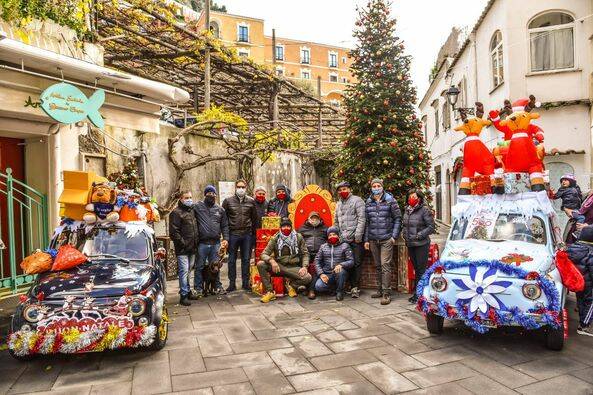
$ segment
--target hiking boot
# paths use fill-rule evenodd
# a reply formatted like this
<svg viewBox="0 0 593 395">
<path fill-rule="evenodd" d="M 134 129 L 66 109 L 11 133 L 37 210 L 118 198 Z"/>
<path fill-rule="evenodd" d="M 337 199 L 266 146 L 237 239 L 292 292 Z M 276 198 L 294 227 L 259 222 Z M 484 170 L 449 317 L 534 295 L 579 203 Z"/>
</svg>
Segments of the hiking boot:
<svg viewBox="0 0 593 395">
<path fill-rule="evenodd" d="M 577 329 L 577 334 L 582 335 L 589 336 L 593 337 L 593 327 L 589 326 L 585 327 L 580 327 L 580 325 Z"/>
<path fill-rule="evenodd" d="M 286 284 L 286 288 L 288 296 L 292 298 L 297 297 L 298 294 L 296 290 L 295 291 L 294 286 L 293 288 L 287 280 Z"/>
<path fill-rule="evenodd" d="M 310 290 L 308 293 L 308 299 L 312 300 L 316 299 L 316 295 L 314 290 Z"/>
<path fill-rule="evenodd" d="M 384 295 L 383 294 L 382 290 L 378 289 L 380 290 L 378 290 L 374 293 L 371 296 L 371 298 L 375 299 L 380 298 Z"/>
<path fill-rule="evenodd" d="M 191 304 L 191 302 L 189 300 L 187 295 L 181 295 L 180 298 L 179 304 L 183 306 L 190 306 Z"/>
<path fill-rule="evenodd" d="M 297 292 L 300 294 L 304 293 L 307 289 L 308 288 L 302 285 L 297 288 Z"/>
<path fill-rule="evenodd" d="M 344 298 L 344 296 L 342 292 L 337 292 L 336 295 L 336 300 L 338 301 L 342 301 Z"/>
<path fill-rule="evenodd" d="M 415 304 L 417 303 L 418 299 L 417 295 L 415 294 L 413 294 L 408 300 L 410 303 Z"/>
<path fill-rule="evenodd" d="M 228 293 L 236 291 L 236 287 L 235 284 L 231 284 L 226 288 L 226 292 Z"/>
<path fill-rule="evenodd" d="M 359 298 L 360 294 L 359 288 L 355 287 L 351 289 L 351 297 L 354 298 Z"/>
<path fill-rule="evenodd" d="M 263 303 L 268 303 L 271 301 L 276 300 L 276 296 L 274 292 L 267 292 L 261 297 L 260 301 Z"/>
<path fill-rule="evenodd" d="M 382 305 L 387 305 L 391 303 L 391 298 L 390 294 L 386 293 L 384 295 L 383 293 L 382 299 L 380 303 Z"/>
<path fill-rule="evenodd" d="M 222 295 L 224 295 L 228 292 L 222 287 L 220 287 L 216 289 L 215 294 Z"/>
</svg>

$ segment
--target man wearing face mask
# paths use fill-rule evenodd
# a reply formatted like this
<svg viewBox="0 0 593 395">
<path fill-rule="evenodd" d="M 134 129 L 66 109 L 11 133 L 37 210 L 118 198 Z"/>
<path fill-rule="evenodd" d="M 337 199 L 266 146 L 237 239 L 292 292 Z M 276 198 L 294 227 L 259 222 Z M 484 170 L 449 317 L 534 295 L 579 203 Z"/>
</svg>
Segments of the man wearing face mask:
<svg viewBox="0 0 593 395">
<path fill-rule="evenodd" d="M 203 282 L 202 275 L 202 270 L 207 263 L 209 265 L 218 260 L 218 252 L 221 246 L 224 250 L 228 247 L 229 233 L 228 221 L 225 210 L 221 206 L 216 203 L 216 188 L 209 184 L 204 191 L 204 200 L 197 203 L 194 207 L 194 212 L 198 222 L 199 232 L 199 240 L 198 251 L 194 276 L 194 283 L 195 297 L 200 298 L 203 293 L 202 286 Z M 216 294 L 222 294 L 226 293 L 220 280 L 220 272 L 218 272 L 218 277 L 216 283 Z"/>
<path fill-rule="evenodd" d="M 375 298 L 382 298 L 381 305 L 388 305 L 391 301 L 391 285 L 392 269 L 393 251 L 395 243 L 400 234 L 401 226 L 401 213 L 397 202 L 393 196 L 389 193 L 384 191 L 383 184 L 383 180 L 376 178 L 371 181 L 371 195 L 366 202 L 366 214 L 365 249 L 371 251 L 379 280 L 379 288 L 377 292 L 370 297 Z"/>
<path fill-rule="evenodd" d="M 314 281 L 314 290 L 318 292 L 327 292 L 336 291 L 336 300 L 342 302 L 343 298 L 344 287 L 348 274 L 347 270 L 351 268 L 354 264 L 353 254 L 349 244 L 341 241 L 339 235 L 339 230 L 335 227 L 330 227 L 327 231 L 327 243 L 323 244 L 317 254 L 315 259 L 315 263 L 317 276 Z M 309 299 L 315 299 L 315 291 L 310 291 Z"/>
<path fill-rule="evenodd" d="M 249 272 L 252 236 L 255 231 L 255 226 L 257 219 L 257 212 L 254 199 L 246 195 L 246 189 L 247 183 L 243 180 L 239 180 L 235 182 L 235 195 L 224 200 L 222 206 L 226 213 L 228 219 L 229 229 L 229 248 L 228 269 L 229 285 L 226 292 L 232 292 L 236 290 L 236 263 L 238 251 L 241 250 L 241 276 L 243 290 L 249 291 Z"/>
<path fill-rule="evenodd" d="M 358 298 L 360 294 L 359 290 L 362 264 L 362 259 L 364 251 L 363 242 L 366 222 L 365 203 L 360 197 L 353 195 L 348 182 L 342 182 L 337 185 L 337 190 L 339 198 L 336 206 L 334 224 L 339 230 L 341 240 L 348 243 L 352 249 L 354 260 L 354 265 L 350 271 L 349 278 L 351 289 L 351 297 Z"/>
<path fill-rule="evenodd" d="M 267 193 L 263 186 L 259 186 L 255 188 L 254 193 L 255 204 L 257 213 L 257 220 L 255 226 L 256 230 L 262 227 L 262 219 L 267 213 L 269 203 L 266 197 Z"/>
<path fill-rule="evenodd" d="M 271 282 L 271 272 L 275 275 L 285 277 L 287 280 L 286 287 L 289 297 L 297 297 L 297 289 L 304 289 L 311 281 L 312 277 L 308 272 L 309 256 L 303 236 L 293 230 L 292 223 L 289 218 L 282 218 L 280 226 L 280 231 L 270 239 L 266 247 L 261 256 L 261 261 L 257 263 L 258 270 L 266 293 L 261 298 L 261 303 L 267 303 L 276 299 Z"/>
<path fill-rule="evenodd" d="M 197 220 L 194 214 L 193 207 L 192 193 L 189 191 L 184 191 L 181 195 L 177 206 L 169 215 L 169 236 L 173 242 L 177 258 L 180 293 L 180 304 L 186 306 L 190 306 L 189 296 L 191 292 L 189 281 L 189 271 L 194 264 L 199 238 L 199 229 Z"/>
<path fill-rule="evenodd" d="M 290 191 L 284 184 L 278 184 L 275 189 L 276 196 L 269 202 L 268 207 L 268 214 L 271 215 L 278 216 L 282 218 L 288 217 L 288 205 L 293 201 L 290 195 Z"/>
</svg>

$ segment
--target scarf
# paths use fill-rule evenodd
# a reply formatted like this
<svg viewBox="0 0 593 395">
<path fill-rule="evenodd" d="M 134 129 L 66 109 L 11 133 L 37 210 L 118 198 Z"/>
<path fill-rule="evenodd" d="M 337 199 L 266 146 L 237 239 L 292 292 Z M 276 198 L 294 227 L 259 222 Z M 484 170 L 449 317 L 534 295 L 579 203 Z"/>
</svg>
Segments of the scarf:
<svg viewBox="0 0 593 395">
<path fill-rule="evenodd" d="M 286 236 L 280 232 L 277 234 L 279 235 L 277 240 L 278 256 L 281 256 L 283 247 L 288 247 L 291 255 L 295 255 L 299 253 L 298 243 L 297 239 L 297 235 L 294 230 L 287 236 Z"/>
</svg>

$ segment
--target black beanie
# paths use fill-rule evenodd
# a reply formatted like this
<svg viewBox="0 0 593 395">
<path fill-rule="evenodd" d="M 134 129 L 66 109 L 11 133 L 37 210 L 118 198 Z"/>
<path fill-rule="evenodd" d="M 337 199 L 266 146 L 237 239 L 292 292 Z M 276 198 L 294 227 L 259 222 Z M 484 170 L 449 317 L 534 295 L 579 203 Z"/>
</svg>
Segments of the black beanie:
<svg viewBox="0 0 593 395">
<path fill-rule="evenodd" d="M 581 241 L 588 242 L 593 242 L 593 226 L 588 225 L 590 226 L 585 226 L 581 231 L 579 236 L 579 240 Z"/>
<path fill-rule="evenodd" d="M 282 218 L 280 223 L 280 227 L 289 226 L 292 228 L 293 225 L 292 224 L 291 220 L 289 218 L 285 217 L 286 218 Z"/>
</svg>

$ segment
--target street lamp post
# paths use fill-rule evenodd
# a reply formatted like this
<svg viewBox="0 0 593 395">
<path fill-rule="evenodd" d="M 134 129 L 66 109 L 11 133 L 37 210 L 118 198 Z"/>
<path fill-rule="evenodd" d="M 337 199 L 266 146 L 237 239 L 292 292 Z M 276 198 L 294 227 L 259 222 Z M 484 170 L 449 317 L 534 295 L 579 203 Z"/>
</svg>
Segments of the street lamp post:
<svg viewBox="0 0 593 395">
<path fill-rule="evenodd" d="M 467 115 L 475 115 L 475 111 L 474 108 L 466 108 L 462 107 L 458 108 L 456 106 L 460 92 L 460 90 L 456 86 L 452 85 L 449 88 L 446 93 L 448 102 L 451 106 L 454 112 L 457 110 L 460 114 L 463 119 Z"/>
</svg>

